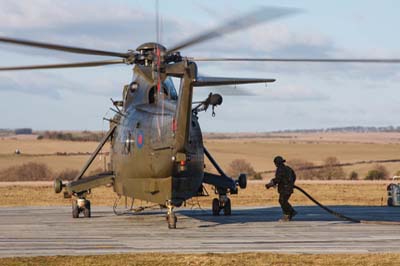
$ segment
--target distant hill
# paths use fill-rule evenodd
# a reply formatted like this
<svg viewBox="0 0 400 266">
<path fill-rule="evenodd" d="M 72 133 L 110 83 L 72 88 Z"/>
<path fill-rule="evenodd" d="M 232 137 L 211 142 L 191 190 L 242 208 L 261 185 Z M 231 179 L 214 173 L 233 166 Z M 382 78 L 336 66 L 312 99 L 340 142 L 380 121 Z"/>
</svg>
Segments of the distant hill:
<svg viewBox="0 0 400 266">
<path fill-rule="evenodd" d="M 352 126 L 351 126 L 347 126 L 349 127 L 337 127 L 321 129 L 301 129 L 287 130 L 283 130 L 268 132 L 271 133 L 318 133 L 331 132 L 335 133 L 335 132 L 339 133 L 344 132 L 363 133 L 380 132 L 400 132 L 400 126 L 394 127 L 396 126 L 375 127 Z"/>
<path fill-rule="evenodd" d="M 346 127 L 339 127 L 316 129 L 297 129 L 283 130 L 264 132 L 239 132 L 235 133 L 223 132 L 220 133 L 206 132 L 203 134 L 205 139 L 225 139 L 248 138 L 257 138 L 280 139 L 284 139 L 297 138 L 292 134 L 304 134 L 311 133 L 315 134 L 322 133 L 381 133 L 400 132 L 400 127 L 389 126 L 381 127 L 374 127 L 352 126 Z"/>
<path fill-rule="evenodd" d="M 279 139 L 286 138 L 293 138 L 293 136 L 280 135 L 280 134 L 301 133 L 369 133 L 380 132 L 384 133 L 393 132 L 400 132 L 400 126 L 391 126 L 377 127 L 371 126 L 367 127 L 361 126 L 348 126 L 346 127 L 338 127 L 314 129 L 292 129 L 272 131 L 262 132 L 235 132 L 237 133 L 223 132 L 219 133 L 213 132 L 204 132 L 204 137 L 207 139 L 221 139 L 244 138 L 272 138 L 270 139 L 279 138 Z M 52 139 L 78 141 L 99 141 L 104 134 L 104 132 L 83 130 L 84 131 L 34 131 L 33 133 L 37 135 L 39 139 Z M 0 137 L 3 137 L 15 135 L 16 131 L 15 129 L 0 129 Z"/>
</svg>

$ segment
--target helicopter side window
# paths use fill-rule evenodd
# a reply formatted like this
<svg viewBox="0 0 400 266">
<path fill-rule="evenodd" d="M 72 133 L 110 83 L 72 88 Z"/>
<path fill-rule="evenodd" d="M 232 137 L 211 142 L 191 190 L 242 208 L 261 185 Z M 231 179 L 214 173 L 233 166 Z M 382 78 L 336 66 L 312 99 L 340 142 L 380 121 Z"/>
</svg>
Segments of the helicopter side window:
<svg viewBox="0 0 400 266">
<path fill-rule="evenodd" d="M 169 79 L 167 79 L 162 85 L 162 91 L 164 95 L 165 99 L 176 100 L 178 99 L 178 96 L 172 81 Z M 149 96 L 148 94 L 149 99 L 149 103 L 151 104 L 155 102 L 155 94 L 157 89 L 154 85 L 149 91 Z"/>
<path fill-rule="evenodd" d="M 149 91 L 149 96 L 148 94 L 149 100 L 149 104 L 151 104 L 155 102 L 156 94 L 157 87 L 156 89 L 156 87 L 152 87 Z M 165 87 L 163 87 L 163 92 L 164 96 L 162 97 L 168 98 L 168 93 Z M 157 96 L 160 97 L 161 97 L 161 95 Z"/>
<path fill-rule="evenodd" d="M 168 95 L 171 100 L 177 100 L 178 98 L 178 96 L 173 82 L 171 78 L 167 78 L 164 82 L 163 86 L 164 86 L 165 93 Z"/>
<path fill-rule="evenodd" d="M 152 87 L 149 92 L 149 104 L 151 104 L 155 102 L 155 87 Z"/>
</svg>

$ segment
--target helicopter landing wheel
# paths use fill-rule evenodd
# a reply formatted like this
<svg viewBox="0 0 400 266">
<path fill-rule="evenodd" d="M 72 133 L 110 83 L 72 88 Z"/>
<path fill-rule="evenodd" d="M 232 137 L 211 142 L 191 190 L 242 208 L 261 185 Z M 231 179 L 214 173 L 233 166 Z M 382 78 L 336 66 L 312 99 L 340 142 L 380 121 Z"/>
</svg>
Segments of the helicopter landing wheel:
<svg viewBox="0 0 400 266">
<path fill-rule="evenodd" d="M 392 198 L 388 198 L 387 201 L 387 206 L 392 207 L 393 207 L 393 199 Z"/>
<path fill-rule="evenodd" d="M 73 200 L 72 203 L 72 216 L 75 220 L 75 218 L 79 218 L 79 215 L 80 211 L 76 200 Z"/>
<path fill-rule="evenodd" d="M 169 213 L 167 216 L 168 228 L 171 229 L 176 229 L 177 218 L 175 214 L 176 213 L 171 212 L 173 213 Z"/>
<path fill-rule="evenodd" d="M 72 217 L 75 218 L 79 218 L 79 214 L 82 213 L 85 218 L 90 218 L 91 216 L 91 206 L 90 201 L 85 199 L 86 198 L 78 198 L 72 201 Z"/>
<path fill-rule="evenodd" d="M 221 208 L 220 207 L 220 203 L 219 199 L 215 198 L 214 198 L 212 202 L 212 213 L 214 216 L 218 216 L 220 212 Z"/>
<path fill-rule="evenodd" d="M 89 200 L 85 200 L 85 205 L 82 212 L 83 212 L 83 214 L 85 218 L 90 218 L 91 216 L 91 205 Z"/>
<path fill-rule="evenodd" d="M 222 209 L 225 216 L 230 216 L 231 214 L 231 201 L 229 197 L 228 198 L 226 194 L 221 195 L 220 193 L 219 198 L 220 199 L 215 198 L 213 199 L 212 204 L 212 212 L 214 216 L 218 216 L 219 214 Z"/>
<path fill-rule="evenodd" d="M 167 205 L 168 210 L 166 218 L 168 224 L 168 228 L 171 229 L 176 229 L 177 218 L 173 210 L 174 206 L 172 205 L 170 201 L 169 202 L 168 200 Z"/>
<path fill-rule="evenodd" d="M 231 202 L 229 198 L 227 198 L 223 208 L 224 215 L 226 216 L 230 216 L 231 214 Z"/>
</svg>

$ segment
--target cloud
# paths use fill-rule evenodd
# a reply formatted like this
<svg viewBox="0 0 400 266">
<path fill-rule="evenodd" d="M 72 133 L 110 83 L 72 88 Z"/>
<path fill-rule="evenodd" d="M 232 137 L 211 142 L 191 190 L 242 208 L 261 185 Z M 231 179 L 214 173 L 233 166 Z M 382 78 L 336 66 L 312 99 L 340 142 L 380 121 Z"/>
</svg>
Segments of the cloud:
<svg viewBox="0 0 400 266">
<path fill-rule="evenodd" d="M 85 2 L 73 0 L 68 1 L 56 0 L 36 0 L 34 5 L 28 0 L 12 1 L 14 0 L 2 0 L 2 8 L 0 11 L 0 22 L 5 25 L 10 29 L 30 29 L 39 28 L 44 29 L 57 28 L 64 25 L 68 25 L 72 23 L 83 23 L 91 21 L 94 22 L 109 20 L 119 20 L 131 18 L 133 13 L 135 17 L 144 17 L 146 13 L 143 13 L 141 7 L 137 8 L 108 1 L 97 1 L 95 5 L 90 1 Z"/>
<path fill-rule="evenodd" d="M 234 130 L 257 130 L 290 128 L 319 127 L 355 122 L 379 121 L 386 109 L 397 113 L 395 106 L 400 106 L 394 99 L 398 98 L 395 88 L 400 82 L 399 65 L 329 64 L 280 63 L 199 63 L 199 71 L 214 76 L 276 78 L 277 82 L 270 84 L 265 89 L 264 84 L 232 87 L 212 88 L 208 90 L 196 89 L 195 96 L 203 100 L 209 91 L 224 95 L 224 105 L 218 109 L 217 118 L 206 129 L 225 131 Z M 131 2 L 107 1 L 62 1 L 38 0 L 34 2 L 26 0 L 14 1 L 2 0 L 0 12 L 0 35 L 77 46 L 123 52 L 135 48 L 142 43 L 155 40 L 155 15 L 143 7 L 140 1 Z M 339 46 L 329 33 L 297 28 L 283 20 L 265 24 L 182 50 L 182 55 L 214 57 L 320 57 L 328 58 L 349 57 L 396 57 L 396 53 L 383 48 L 367 50 L 364 46 L 354 51 Z M 0 73 L 0 92 L 8 96 L 10 91 L 20 93 L 28 104 L 31 95 L 43 96 L 41 101 L 50 103 L 57 102 L 60 107 L 57 120 L 67 119 L 67 115 L 81 116 L 69 108 L 77 99 L 96 115 L 110 96 L 120 98 L 123 84 L 128 84 L 131 76 L 130 66 L 109 66 L 102 68 Z M 230 7 L 213 12 L 229 14 L 222 18 L 207 9 L 208 19 L 184 19 L 173 12 L 162 12 L 163 27 L 162 42 L 167 47 L 221 23 L 235 10 Z M 99 59 L 94 56 L 75 55 L 59 52 L 5 45 L 1 45 L 2 57 L 2 65 L 15 65 L 94 60 Z M 86 123 L 70 119 L 70 125 L 77 129 Z M 393 121 L 396 116 L 387 114 L 384 121 Z M 15 57 L 15 52 L 21 52 L 22 56 Z M 382 100 L 384 94 L 391 99 Z M 105 101 L 94 103 L 94 99 Z M 192 14 L 197 17 L 197 9 Z M 295 18 L 300 21 L 302 15 Z M 365 101 L 371 105 L 364 106 Z M 60 129 L 65 125 L 60 123 Z"/>
<path fill-rule="evenodd" d="M 59 100 L 61 97 L 60 90 L 66 87 L 66 81 L 55 77 L 55 76 L 47 74 L 37 74 L 27 73 L 23 76 L 7 73 L 0 73 L 0 91 L 3 92 L 11 91 L 12 92 L 17 92 L 25 94 L 40 95 L 44 95 L 50 98 Z"/>
<path fill-rule="evenodd" d="M 249 97 L 248 100 L 253 101 L 272 102 L 309 102 L 316 101 L 318 102 L 331 100 L 330 99 L 329 95 L 305 85 L 293 84 L 278 85 L 273 83 L 266 86 L 265 84 L 251 85 L 224 86 L 202 89 L 196 88 L 196 93 L 195 91 L 196 98 L 206 97 L 211 92 L 220 94 L 224 97 Z"/>
<path fill-rule="evenodd" d="M 318 90 L 312 88 L 306 85 L 298 84 L 286 84 L 282 86 L 276 86 L 275 88 L 271 88 L 263 91 L 262 95 L 264 99 L 268 99 L 268 101 L 283 102 L 304 102 L 315 101 L 319 102 L 326 101 L 330 100 L 330 97 Z"/>
<path fill-rule="evenodd" d="M 244 96 L 257 96 L 257 93 L 253 92 L 251 89 L 247 88 L 244 86 L 215 86 L 217 87 L 204 88 L 204 89 L 200 88 L 196 88 L 196 92 L 197 96 L 201 95 L 202 96 L 206 96 L 210 93 L 214 93 L 213 94 L 217 93 L 222 95 L 223 96 L 239 96 L 237 97 Z"/>
<path fill-rule="evenodd" d="M 124 5 L 109 1 L 101 1 L 97 3 L 76 1 L 50 1 L 44 0 L 35 2 L 34 6 L 30 1 L 7 1 L 2 1 L 2 7 L 0 11 L 0 31 L 2 35 L 18 38 L 28 39 L 60 44 L 85 47 L 95 49 L 103 49 L 124 52 L 130 49 L 134 49 L 144 42 L 155 41 L 156 35 L 154 14 L 145 11 L 139 6 Z M 171 16 L 172 17 L 163 17 L 163 29 L 167 30 L 162 36 L 165 42 L 172 43 L 183 35 L 183 31 L 190 32 L 190 26 Z M 40 49 L 22 47 L 18 46 L 2 45 L 3 49 L 39 55 L 48 55 L 66 59 L 89 58 L 82 55 L 74 55 Z"/>
<path fill-rule="evenodd" d="M 55 1 L 41 0 L 33 5 L 28 1 L 11 1 L 7 0 L 2 2 L 2 8 L 0 12 L 0 31 L 4 34 L 10 36 L 91 48 L 125 52 L 129 49 L 134 49 L 142 43 L 155 40 L 155 20 L 153 13 L 145 11 L 137 2 L 135 7 L 127 5 L 101 1 L 94 5 L 90 2 L 66 1 Z M 231 57 L 307 57 L 311 58 L 320 57 L 324 58 L 335 57 L 362 57 L 372 56 L 372 51 L 358 52 L 357 55 L 336 46 L 333 40 L 323 33 L 310 31 L 298 33 L 292 30 L 283 22 L 275 22 L 262 24 L 253 28 L 200 44 L 184 50 L 181 54 L 192 56 Z M 275 73 L 320 73 L 325 76 L 334 75 L 359 77 L 370 71 L 374 71 L 378 79 L 386 78 L 396 73 L 391 66 L 371 66 L 339 64 L 269 63 L 210 63 L 205 66 L 218 64 L 229 70 L 242 71 L 245 67 L 254 72 Z M 213 25 L 222 23 L 224 19 L 201 25 L 188 21 L 184 22 L 175 17 L 164 13 L 163 20 L 163 42 L 168 46 L 205 30 Z M 2 49 L 27 53 L 31 55 L 42 55 L 54 57 L 66 61 L 94 60 L 98 57 L 69 54 L 39 49 L 2 45 Z M 375 56 L 382 56 L 385 51 L 375 51 Z"/>
<path fill-rule="evenodd" d="M 102 75 L 98 75 L 98 72 L 86 69 L 84 70 L 72 70 L 74 71 L 56 70 L 51 72 L 47 71 L 33 71 L 11 72 L 4 72 L 0 73 L 0 92 L 5 92 L 9 91 L 22 93 L 28 95 L 41 95 L 51 99 L 62 100 L 65 93 L 73 93 L 77 95 L 77 97 L 90 97 L 91 95 L 104 96 L 109 97 L 115 95 L 119 96 L 123 86 L 125 83 L 129 83 L 129 78 L 123 79 L 118 76 L 111 76 L 107 74 Z M 89 75 L 84 75 L 85 72 Z M 105 70 L 104 70 L 104 72 L 110 72 Z"/>
</svg>

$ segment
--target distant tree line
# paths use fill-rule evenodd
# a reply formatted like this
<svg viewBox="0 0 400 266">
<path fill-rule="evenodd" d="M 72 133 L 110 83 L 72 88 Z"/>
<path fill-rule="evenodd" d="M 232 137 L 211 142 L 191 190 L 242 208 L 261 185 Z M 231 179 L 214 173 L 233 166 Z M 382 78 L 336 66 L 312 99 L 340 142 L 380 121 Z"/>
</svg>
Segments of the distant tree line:
<svg viewBox="0 0 400 266">
<path fill-rule="evenodd" d="M 103 133 L 99 132 L 86 131 L 78 132 L 73 132 L 53 131 L 46 131 L 39 134 L 38 137 L 39 140 L 42 139 L 62 140 L 67 141 L 100 141 L 103 136 Z"/>
</svg>

